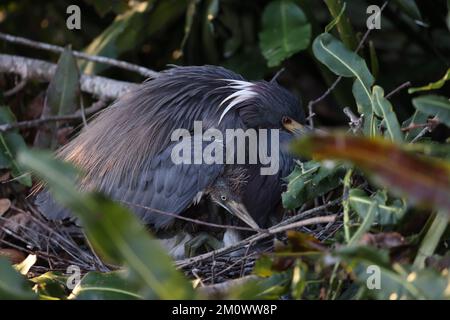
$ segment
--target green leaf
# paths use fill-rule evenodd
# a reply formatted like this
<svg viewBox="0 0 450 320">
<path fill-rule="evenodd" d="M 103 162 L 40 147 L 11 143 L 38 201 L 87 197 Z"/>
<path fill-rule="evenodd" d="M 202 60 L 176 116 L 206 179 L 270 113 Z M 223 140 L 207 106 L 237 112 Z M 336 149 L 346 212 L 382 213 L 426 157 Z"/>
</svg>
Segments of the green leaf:
<svg viewBox="0 0 450 320">
<path fill-rule="evenodd" d="M 262 19 L 262 29 L 259 35 L 260 39 L 260 48 L 270 67 L 278 66 L 282 61 L 296 53 L 307 48 L 309 46 L 311 35 L 311 25 L 309 24 L 305 15 L 301 8 L 291 1 L 284 0 L 270 2 L 265 8 Z"/>
<path fill-rule="evenodd" d="M 107 272 L 109 273 L 91 272 L 87 273 L 73 290 L 69 299 L 86 300 L 125 300 L 144 299 L 139 293 L 141 285 L 127 281 L 125 273 L 128 271 L 119 271 L 117 272 Z"/>
<path fill-rule="evenodd" d="M 366 135 L 372 135 L 375 130 L 374 119 L 372 114 L 371 95 L 371 88 L 374 83 L 374 79 L 369 70 L 364 59 L 349 49 L 340 41 L 328 33 L 324 33 L 315 38 L 313 45 L 313 52 L 316 58 L 330 69 L 334 73 L 339 76 L 356 78 L 352 89 L 358 107 L 358 111 L 365 116 L 364 126 Z"/>
<path fill-rule="evenodd" d="M 343 259 L 349 263 L 360 263 L 373 264 L 390 270 L 391 266 L 388 251 L 382 249 L 378 249 L 371 247 L 363 245 L 356 245 L 352 246 L 347 246 L 336 249 L 332 254 Z"/>
<path fill-rule="evenodd" d="M 439 89 L 443 87 L 446 81 L 450 80 L 450 68 L 449 68 L 442 78 L 435 82 L 430 83 L 427 85 L 419 87 L 410 88 L 408 89 L 408 93 L 410 94 L 421 91 L 426 91 L 435 90 Z"/>
<path fill-rule="evenodd" d="M 403 142 L 403 134 L 400 128 L 400 125 L 391 103 L 384 97 L 384 90 L 378 86 L 374 86 L 373 89 L 372 102 L 373 110 L 375 114 L 382 118 L 386 127 L 385 136 L 389 138 L 392 141 L 399 143 Z"/>
<path fill-rule="evenodd" d="M 398 200 L 389 205 L 387 203 L 387 196 L 385 192 L 377 191 L 372 197 L 368 197 L 366 193 L 360 189 L 356 188 L 349 191 L 349 202 L 351 207 L 361 218 L 365 218 L 371 205 L 375 202 L 376 209 L 374 222 L 375 222 L 381 225 L 393 225 L 400 221 L 406 212 L 406 206 L 402 201 Z"/>
<path fill-rule="evenodd" d="M 353 235 L 349 241 L 349 246 L 352 246 L 358 243 L 361 239 L 363 235 L 369 231 L 375 220 L 377 211 L 377 203 L 373 202 L 368 209 L 367 213 L 359 227 Z"/>
<path fill-rule="evenodd" d="M 336 188 L 340 183 L 341 178 L 345 172 L 341 165 L 329 166 L 325 166 L 318 162 L 314 161 L 309 161 L 295 167 L 294 171 L 286 178 L 288 185 L 287 190 L 282 195 L 282 200 L 284 208 L 293 209 L 299 207 L 309 200 L 313 199 L 326 193 L 331 190 Z"/>
<path fill-rule="evenodd" d="M 0 133 L 0 169 L 11 169 L 12 176 L 17 178 L 20 183 L 28 187 L 32 185 L 31 177 L 22 170 L 21 166 L 17 163 L 15 159 L 18 152 L 22 149 L 26 149 L 26 144 L 22 136 L 18 133 L 18 129 L 4 133 Z M 13 123 L 17 121 L 16 120 L 14 115 L 8 107 L 4 106 L 0 106 L 0 125 L 3 124 Z"/>
<path fill-rule="evenodd" d="M 335 133 L 306 136 L 295 141 L 292 145 L 292 151 L 301 156 L 309 156 L 317 160 L 331 160 L 350 161 L 370 175 L 375 183 L 401 195 L 408 195 L 411 201 L 417 202 L 450 212 L 450 166 L 448 162 L 425 156 L 420 156 L 404 150 L 398 145 L 381 138 L 367 138 L 335 132 Z"/>
<path fill-rule="evenodd" d="M 80 74 L 78 69 L 77 62 L 71 51 L 70 46 L 64 50 L 59 59 L 56 71 L 48 87 L 46 97 L 46 108 L 51 108 L 43 113 L 45 116 L 52 115 L 65 115 L 74 113 L 80 107 L 80 86 L 79 82 Z"/>
<path fill-rule="evenodd" d="M 448 126 L 450 126 L 450 102 L 448 98 L 443 96 L 433 95 L 427 95 L 425 96 L 421 96 L 413 99 L 412 102 L 415 108 L 420 111 L 430 116 L 438 116 L 439 120 Z"/>
<path fill-rule="evenodd" d="M 59 59 L 56 71 L 49 85 L 47 90 L 44 108 L 42 114 L 42 118 L 52 116 L 73 114 L 80 106 L 80 76 L 76 60 L 72 53 L 70 47 L 67 47 L 61 55 Z M 34 145 L 42 148 L 48 148 L 55 149 L 58 145 L 56 133 L 58 124 L 53 122 L 48 124 L 44 130 L 39 130 Z"/>
<path fill-rule="evenodd" d="M 338 14 L 325 28 L 325 32 L 328 33 L 340 22 L 341 18 L 343 15 L 345 11 L 346 7 L 346 2 L 344 2 Z"/>
<path fill-rule="evenodd" d="M 188 299 L 194 297 L 192 287 L 174 267 L 171 260 L 163 248 L 148 233 L 138 218 L 125 208 L 99 194 L 87 193 L 80 193 L 73 184 L 73 177 L 64 173 L 67 165 L 51 157 L 48 153 L 27 151 L 20 153 L 18 158 L 20 163 L 36 173 L 47 185 L 57 201 L 70 209 L 79 218 L 91 245 L 104 259 L 116 264 L 122 264 L 128 267 L 127 280 L 133 283 L 141 283 L 141 289 L 139 294 L 146 298 L 177 299 Z"/>
<path fill-rule="evenodd" d="M 4 258 L 0 257 L 0 299 L 27 299 L 25 300 L 38 298 L 31 289 L 30 283 L 12 267 L 8 260 Z"/>
<path fill-rule="evenodd" d="M 387 251 L 365 246 L 347 247 L 337 250 L 333 253 L 349 264 L 362 288 L 367 288 L 367 285 L 370 281 L 370 277 L 375 277 L 379 275 L 380 279 L 379 283 L 380 287 L 369 290 L 365 289 L 368 295 L 375 298 L 385 300 L 389 299 L 393 300 L 402 299 L 449 299 L 449 294 L 447 289 L 450 284 L 450 278 L 431 269 L 426 269 L 415 272 L 406 270 L 399 265 L 390 266 L 389 256 Z M 374 270 L 376 270 L 380 274 L 374 274 Z M 411 269 L 408 265 L 406 269 Z"/>
</svg>

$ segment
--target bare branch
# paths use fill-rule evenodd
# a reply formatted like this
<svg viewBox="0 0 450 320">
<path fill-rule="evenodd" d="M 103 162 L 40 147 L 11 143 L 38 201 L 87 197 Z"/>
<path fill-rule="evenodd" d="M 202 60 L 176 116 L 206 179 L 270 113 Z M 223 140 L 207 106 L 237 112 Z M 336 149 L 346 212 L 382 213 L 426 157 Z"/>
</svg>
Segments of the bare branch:
<svg viewBox="0 0 450 320">
<path fill-rule="evenodd" d="M 411 84 L 410 81 L 407 81 L 396 88 L 386 95 L 385 98 L 388 99 L 403 89 L 408 87 L 412 85 Z"/>
<path fill-rule="evenodd" d="M 111 65 L 123 69 L 135 72 L 140 74 L 146 77 L 158 77 L 158 72 L 144 67 L 123 61 L 111 58 L 100 56 L 91 55 L 81 52 L 72 50 L 73 55 L 78 58 L 91 61 Z M 42 42 L 40 42 L 31 40 L 21 37 L 11 35 L 0 32 L 0 39 L 9 42 L 23 45 L 35 48 L 54 52 L 61 53 L 66 49 L 63 47 Z"/>
<path fill-rule="evenodd" d="M 0 73 L 9 73 L 21 75 L 23 79 L 34 79 L 49 82 L 54 76 L 56 69 L 56 64 L 51 63 L 41 60 L 12 55 L 0 54 Z M 83 74 L 80 80 L 81 90 L 98 97 L 113 100 L 121 96 L 125 93 L 136 87 L 138 84 L 123 81 L 115 80 L 103 77 Z"/>
<path fill-rule="evenodd" d="M 63 115 L 55 116 L 32 120 L 13 123 L 9 123 L 0 125 L 0 133 L 1 133 L 17 129 L 26 129 L 36 127 L 49 122 L 66 121 L 74 120 L 78 120 L 83 118 L 83 114 L 81 110 L 71 115 Z M 96 112 L 105 107 L 107 103 L 106 100 L 99 100 L 93 104 L 88 109 L 84 110 L 84 114 L 90 115 Z"/>
</svg>

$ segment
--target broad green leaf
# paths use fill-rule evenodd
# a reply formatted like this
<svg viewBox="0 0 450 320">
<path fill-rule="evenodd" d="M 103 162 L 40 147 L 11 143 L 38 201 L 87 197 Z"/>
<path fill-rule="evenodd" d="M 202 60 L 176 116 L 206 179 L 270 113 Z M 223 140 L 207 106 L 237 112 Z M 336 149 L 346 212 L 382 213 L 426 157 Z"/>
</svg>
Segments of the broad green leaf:
<svg viewBox="0 0 450 320">
<path fill-rule="evenodd" d="M 311 26 L 308 22 L 306 17 L 301 8 L 293 2 L 288 0 L 282 0 L 278 1 L 273 1 L 268 4 L 264 11 L 262 19 L 262 29 L 259 35 L 260 39 L 260 47 L 262 52 L 268 63 L 268 67 L 278 66 L 282 61 L 296 53 L 307 48 L 310 42 L 311 32 Z"/>
<path fill-rule="evenodd" d="M 380 249 L 378 250 L 372 247 L 364 245 L 357 245 L 353 246 L 349 246 L 341 247 L 335 250 L 332 254 L 341 258 L 345 259 L 346 262 L 350 263 L 361 262 L 369 264 L 373 264 L 386 269 L 390 269 L 391 267 L 388 250 Z"/>
<path fill-rule="evenodd" d="M 349 195 L 349 202 L 351 207 L 360 217 L 364 219 L 371 205 L 376 202 L 375 222 L 381 225 L 393 225 L 400 221 L 406 212 L 406 206 L 402 201 L 396 200 L 390 204 L 387 204 L 387 196 L 384 192 L 378 191 L 373 197 L 368 197 L 366 193 L 363 190 L 355 188 L 350 190 Z"/>
<path fill-rule="evenodd" d="M 80 107 L 80 76 L 76 60 L 70 48 L 66 48 L 59 59 L 56 71 L 48 87 L 46 95 L 45 104 L 42 114 L 43 118 L 51 116 L 72 114 Z M 57 123 L 51 122 L 43 130 L 39 130 L 35 142 L 35 146 L 42 148 L 48 148 L 55 149 L 58 144 L 56 135 Z"/>
<path fill-rule="evenodd" d="M 430 83 L 427 85 L 419 87 L 410 88 L 408 89 L 408 93 L 412 94 L 413 93 L 421 91 L 426 91 L 435 90 L 439 89 L 443 87 L 446 81 L 450 80 L 450 67 L 442 78 L 435 82 Z"/>
<path fill-rule="evenodd" d="M 438 116 L 439 120 L 448 126 L 450 126 L 450 101 L 447 97 L 435 95 L 427 95 L 425 96 L 421 96 L 413 99 L 412 102 L 415 108 L 420 111 L 430 116 Z"/>
<path fill-rule="evenodd" d="M 297 154 L 304 156 L 311 156 L 316 160 L 345 160 L 351 162 L 371 175 L 374 182 L 389 190 L 408 196 L 411 201 L 427 204 L 450 212 L 450 163 L 424 156 L 418 156 L 402 149 L 397 145 L 383 139 L 370 139 L 336 132 L 328 135 L 315 135 L 301 138 L 293 143 L 292 150 Z"/>
<path fill-rule="evenodd" d="M 35 299 L 38 297 L 32 291 L 30 283 L 12 267 L 8 260 L 4 258 L 0 257 L 0 299 L 12 299 L 10 300 L 24 299 L 28 300 L 31 299 Z"/>
<path fill-rule="evenodd" d="M 313 52 L 316 58 L 330 69 L 334 73 L 339 76 L 355 78 L 352 91 L 358 106 L 358 111 L 365 116 L 364 126 L 366 135 L 373 135 L 375 129 L 374 118 L 372 114 L 371 95 L 371 88 L 374 83 L 374 79 L 369 70 L 364 59 L 354 52 L 349 50 L 343 43 L 328 33 L 324 33 L 315 38 L 313 45 Z"/>
<path fill-rule="evenodd" d="M 373 248 L 366 246 L 360 246 L 350 247 L 348 246 L 337 250 L 333 253 L 347 263 L 356 276 L 357 280 L 363 288 L 367 288 L 367 284 L 372 282 L 379 275 L 379 288 L 365 291 L 370 297 L 384 300 L 417 299 L 446 299 L 450 298 L 448 290 L 446 290 L 450 284 L 450 278 L 431 269 L 425 269 L 417 272 L 408 270 L 409 266 L 405 269 L 398 265 L 390 266 L 388 251 Z"/>
<path fill-rule="evenodd" d="M 378 86 L 374 86 L 373 89 L 372 100 L 372 104 L 373 110 L 377 116 L 381 117 L 384 121 L 384 124 L 386 128 L 385 135 L 387 137 L 392 141 L 399 143 L 403 142 L 403 134 L 400 128 L 400 125 L 391 103 L 384 97 L 384 90 Z"/>
<path fill-rule="evenodd" d="M 373 224 L 375 220 L 377 211 L 377 204 L 378 204 L 375 200 L 369 207 L 367 212 L 364 218 L 358 228 L 349 241 L 348 245 L 351 246 L 355 245 L 360 241 L 364 234 L 365 234 L 369 231 Z"/>
<path fill-rule="evenodd" d="M 344 168 L 340 165 L 336 165 L 332 167 L 324 166 L 317 162 L 313 161 L 309 161 L 295 167 L 294 171 L 286 178 L 288 185 L 287 190 L 282 195 L 282 200 L 284 208 L 293 209 L 299 207 L 309 200 L 313 199 L 324 194 L 329 191 L 336 188 L 340 183 L 340 181 L 344 173 Z"/>
<path fill-rule="evenodd" d="M 125 300 L 144 299 L 139 293 L 141 285 L 134 283 L 134 284 L 127 280 L 125 273 L 128 271 L 120 271 L 118 272 L 109 272 L 105 273 L 95 272 L 90 272 L 85 275 L 73 290 L 69 298 L 71 299 L 84 300 Z"/>
<path fill-rule="evenodd" d="M 87 193 L 80 193 L 73 184 L 73 177 L 65 174 L 64 168 L 68 165 L 50 157 L 48 153 L 27 151 L 19 154 L 19 162 L 34 172 L 45 182 L 57 201 L 70 209 L 80 220 L 86 234 L 93 248 L 105 259 L 115 264 L 126 265 L 129 269 L 127 276 L 127 281 L 142 284 L 139 294 L 146 298 L 177 299 L 186 299 L 193 298 L 193 288 L 173 266 L 172 262 L 163 248 L 149 235 L 141 222 L 130 212 L 125 208 L 99 194 Z"/>
<path fill-rule="evenodd" d="M 412 117 L 405 121 L 402 125 L 403 128 L 407 128 L 411 125 L 418 124 L 423 124 L 427 123 L 428 115 L 418 110 L 416 110 L 413 115 Z M 418 127 L 407 131 L 405 135 L 405 139 L 406 141 L 410 141 L 414 139 L 422 130 L 423 129 L 422 127 Z"/>
<path fill-rule="evenodd" d="M 17 178 L 20 183 L 26 186 L 31 186 L 32 183 L 30 175 L 25 173 L 15 159 L 18 152 L 22 149 L 26 149 L 26 144 L 23 138 L 19 133 L 18 130 L 14 130 L 4 133 L 0 133 L 0 169 L 11 169 L 11 173 L 13 177 Z M 15 116 L 8 107 L 4 106 L 0 106 L 0 124 L 5 124 L 12 123 L 16 122 Z"/>
<path fill-rule="evenodd" d="M 48 87 L 46 95 L 46 107 L 50 108 L 45 115 L 64 115 L 73 113 L 80 107 L 80 86 L 79 81 L 80 75 L 75 57 L 74 57 L 70 48 L 66 48 L 64 52 L 61 54 L 56 71 Z"/>
</svg>

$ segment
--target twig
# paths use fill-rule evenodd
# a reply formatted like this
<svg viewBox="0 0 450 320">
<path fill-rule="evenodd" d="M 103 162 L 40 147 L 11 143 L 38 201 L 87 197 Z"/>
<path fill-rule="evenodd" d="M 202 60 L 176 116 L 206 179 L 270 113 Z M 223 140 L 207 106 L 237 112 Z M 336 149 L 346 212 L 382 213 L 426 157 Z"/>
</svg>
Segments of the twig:
<svg viewBox="0 0 450 320">
<path fill-rule="evenodd" d="M 51 122 L 64 121 L 77 120 L 82 119 L 83 115 L 81 111 L 76 112 L 76 113 L 69 115 L 52 116 L 44 118 L 25 121 L 0 125 L 0 133 L 9 131 L 17 129 L 27 129 L 39 126 L 46 123 Z M 107 105 L 105 100 L 100 100 L 95 102 L 92 106 L 85 110 L 84 110 L 86 115 L 90 115 L 98 111 Z"/>
<path fill-rule="evenodd" d="M 254 242 L 265 238 L 274 234 L 270 231 L 276 229 L 294 222 L 301 217 L 301 215 L 297 215 L 281 222 L 275 226 L 268 229 L 268 233 L 260 233 L 249 237 L 230 246 L 190 258 L 189 258 L 175 262 L 178 267 L 182 267 L 211 258 L 213 255 L 216 256 L 241 248 Z M 302 213 L 302 215 L 311 214 L 319 212 L 340 202 L 340 198 L 338 202 L 336 200 L 318 207 L 309 210 Z M 323 223 L 323 219 L 311 218 L 309 219 L 301 220 L 303 226 L 312 224 Z M 323 218 L 322 216 L 317 218 Z M 331 218 L 334 219 L 334 216 Z"/>
<path fill-rule="evenodd" d="M 17 74 L 21 75 L 23 79 L 31 79 L 42 80 L 48 82 L 53 78 L 56 70 L 56 65 L 42 60 L 28 58 L 12 55 L 0 54 L 0 73 L 4 73 Z M 82 74 L 80 80 L 81 90 L 98 97 L 113 100 L 121 96 L 125 93 L 136 87 L 139 84 L 111 79 L 103 77 Z"/>
<path fill-rule="evenodd" d="M 343 110 L 344 114 L 350 119 L 349 125 L 353 132 L 354 133 L 358 132 L 361 128 L 363 123 L 363 116 L 359 117 L 358 117 L 353 113 L 349 107 L 345 107 Z"/>
<path fill-rule="evenodd" d="M 135 72 L 140 74 L 146 77 L 158 77 L 158 72 L 144 67 L 127 62 L 111 58 L 100 56 L 91 55 L 81 52 L 72 50 L 72 52 L 75 57 L 90 61 L 111 65 L 119 68 Z M 64 52 L 65 48 L 60 46 L 50 44 L 36 41 L 21 37 L 11 35 L 0 32 L 0 39 L 9 42 L 23 45 L 38 49 L 50 51 L 58 53 Z"/>
<path fill-rule="evenodd" d="M 407 81 L 396 88 L 386 95 L 385 98 L 388 99 L 398 92 L 405 88 L 410 87 L 411 85 L 410 81 Z"/>
<path fill-rule="evenodd" d="M 428 132 L 431 132 L 436 126 L 439 122 L 439 120 L 437 116 L 436 116 L 431 119 L 427 120 L 429 125 L 422 129 L 417 135 L 414 139 L 412 139 L 410 143 L 414 143 L 416 142 Z"/>
<path fill-rule="evenodd" d="M 275 228 L 270 228 L 269 231 L 270 234 L 274 234 L 301 227 L 307 225 L 319 224 L 326 223 L 334 222 L 336 217 L 336 215 L 330 215 L 328 216 L 316 217 L 288 224 L 284 226 L 282 226 Z"/>
</svg>

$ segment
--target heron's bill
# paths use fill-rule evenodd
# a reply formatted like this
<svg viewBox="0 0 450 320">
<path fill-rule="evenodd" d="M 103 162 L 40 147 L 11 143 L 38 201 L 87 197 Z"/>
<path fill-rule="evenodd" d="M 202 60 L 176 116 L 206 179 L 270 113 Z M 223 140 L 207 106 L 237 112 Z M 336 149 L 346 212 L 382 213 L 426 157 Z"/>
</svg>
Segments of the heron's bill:
<svg viewBox="0 0 450 320">
<path fill-rule="evenodd" d="M 289 121 L 285 123 L 283 123 L 284 128 L 289 131 L 296 135 L 299 135 L 304 134 L 309 132 L 311 130 L 306 126 L 305 126 L 290 118 L 289 117 Z"/>
<path fill-rule="evenodd" d="M 235 201 L 230 201 L 224 204 L 225 209 L 240 219 L 249 226 L 254 229 L 260 229 L 259 225 L 256 223 L 252 217 L 248 212 L 244 205 Z"/>
</svg>

